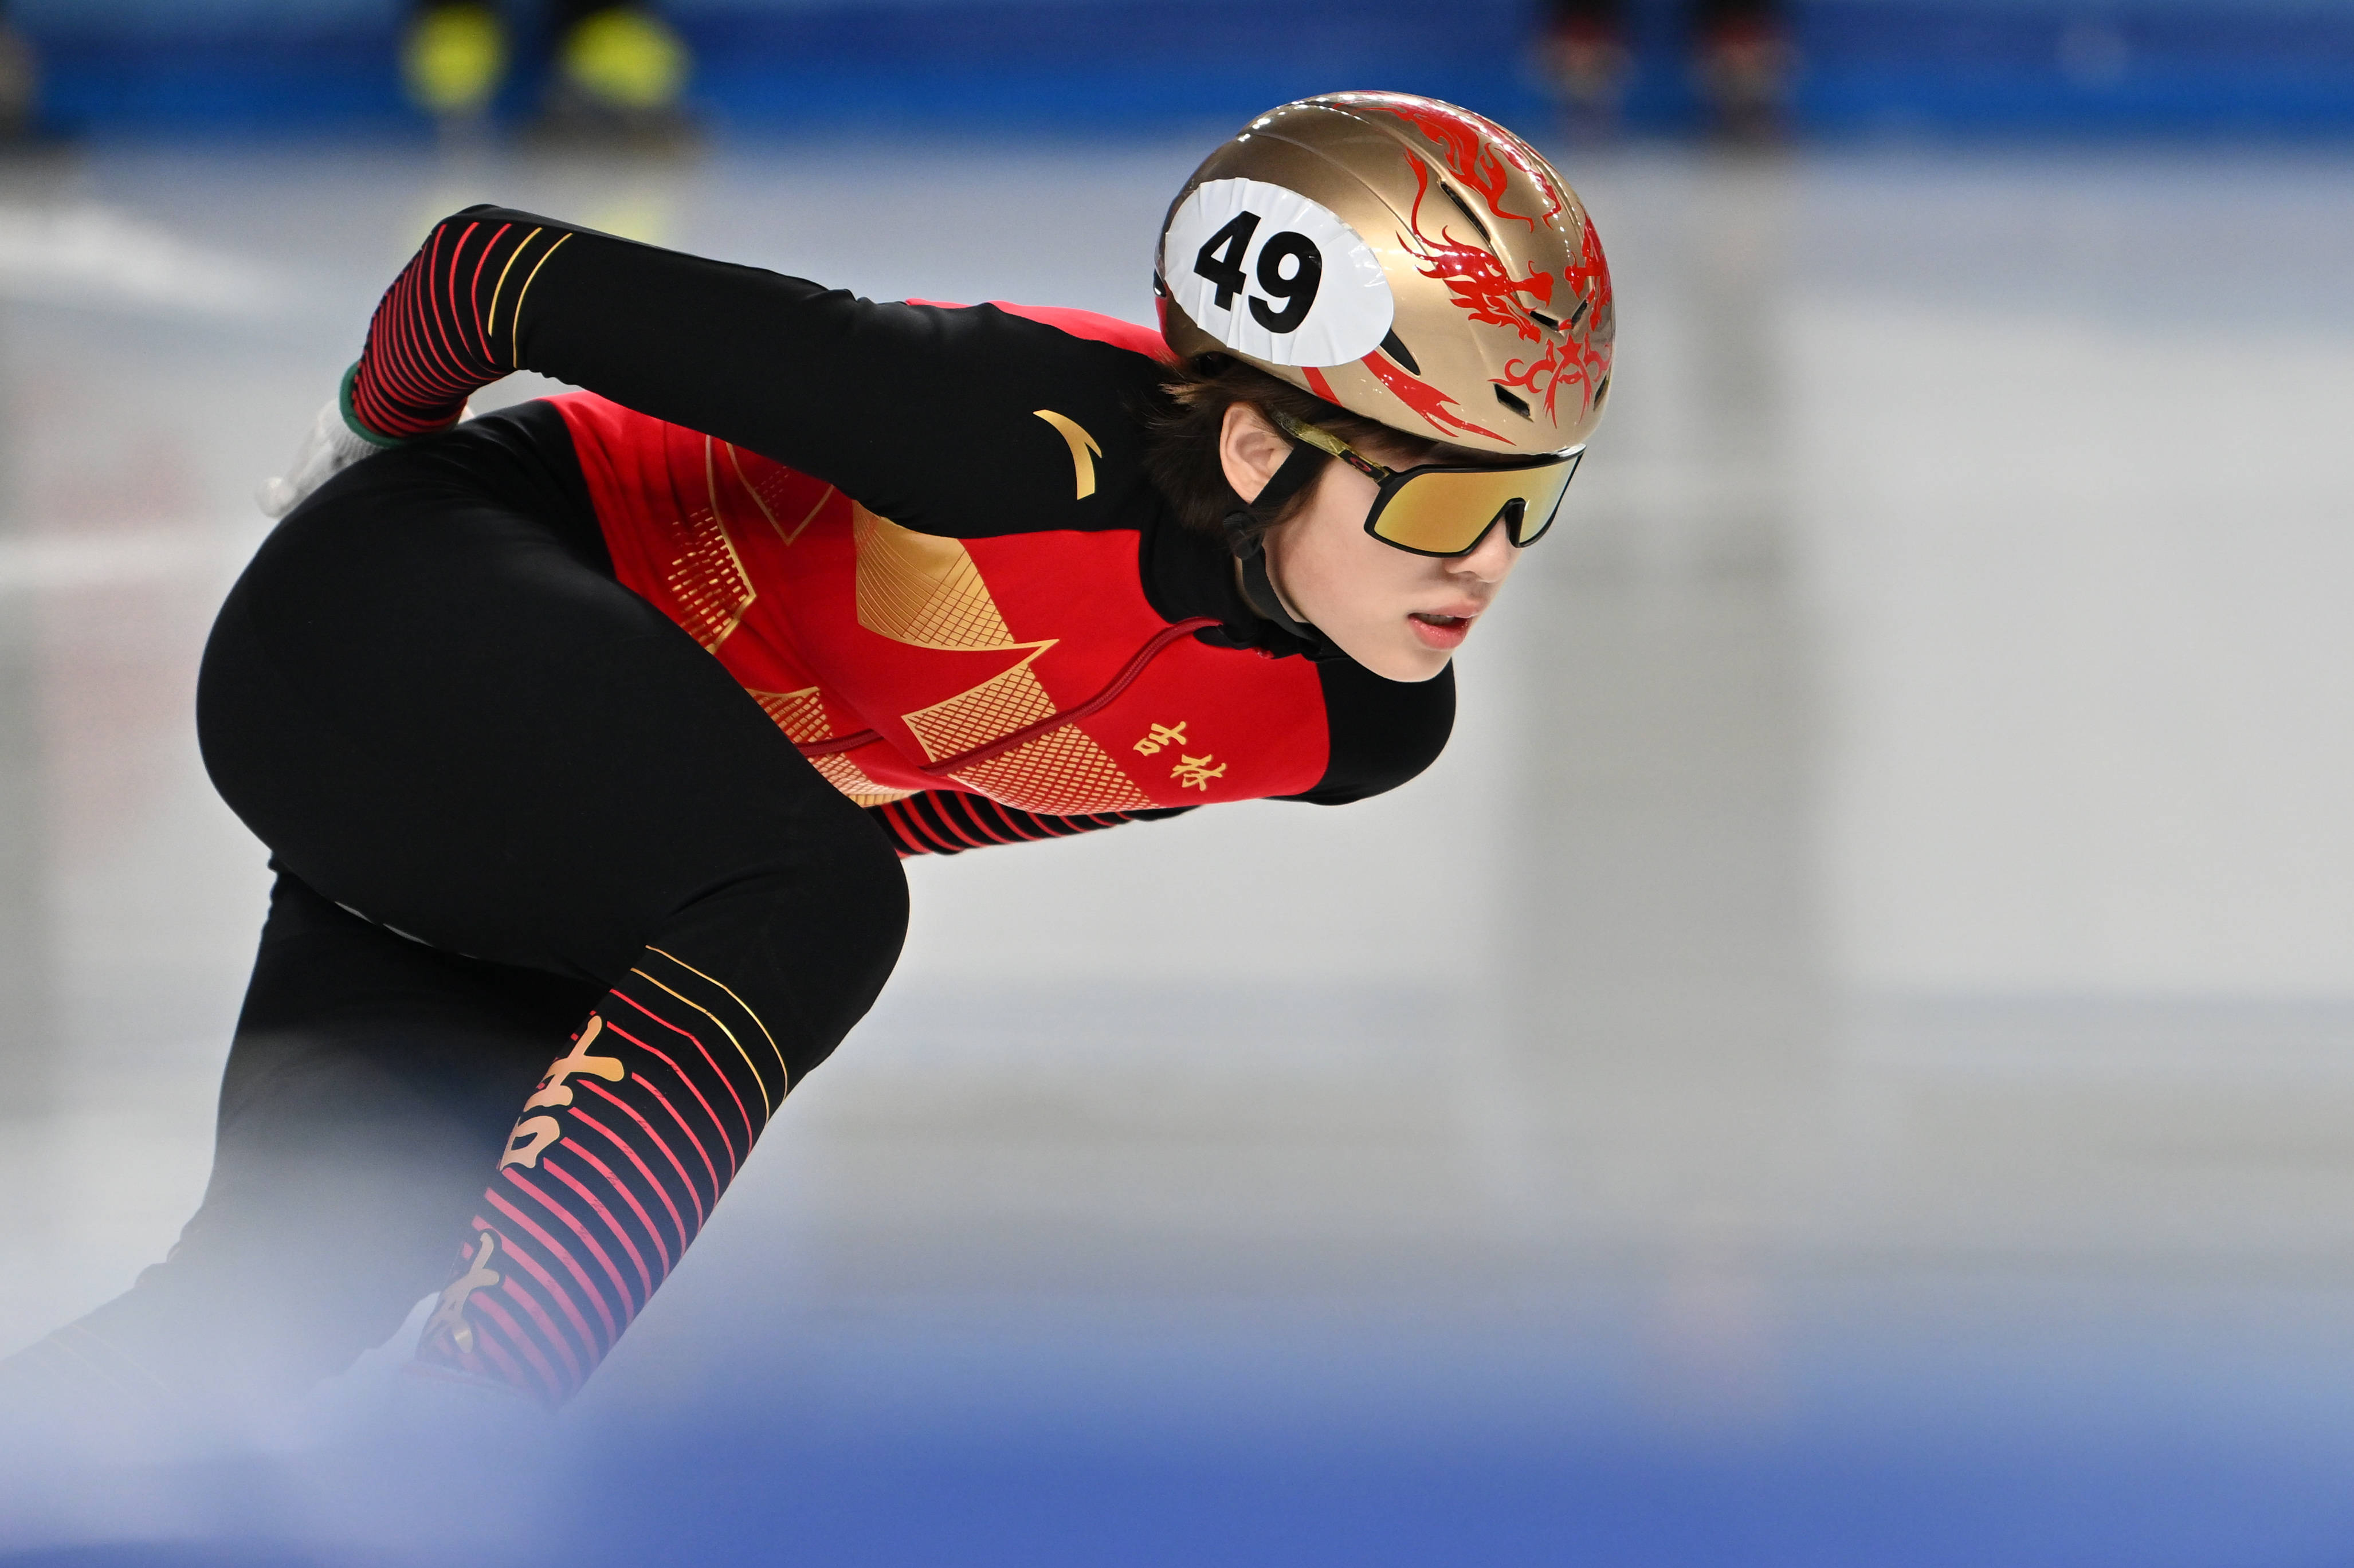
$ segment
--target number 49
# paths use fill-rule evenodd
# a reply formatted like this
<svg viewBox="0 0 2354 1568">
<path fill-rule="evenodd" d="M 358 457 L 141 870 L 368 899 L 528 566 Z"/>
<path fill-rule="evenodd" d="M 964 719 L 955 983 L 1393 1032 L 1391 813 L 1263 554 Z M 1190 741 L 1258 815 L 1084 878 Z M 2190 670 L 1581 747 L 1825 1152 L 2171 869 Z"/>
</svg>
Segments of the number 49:
<svg viewBox="0 0 2354 1568">
<path fill-rule="evenodd" d="M 1269 298 L 1248 296 L 1249 278 L 1242 267 L 1262 218 L 1259 214 L 1246 211 L 1236 216 L 1199 248 L 1193 271 L 1212 284 L 1217 307 L 1232 310 L 1237 293 L 1246 295 L 1251 315 L 1270 333 L 1280 334 L 1298 329 L 1312 308 L 1320 282 L 1323 258 L 1313 239 L 1289 229 L 1271 235 L 1259 249 L 1255 270 L 1259 291 Z M 1269 299 L 1284 302 L 1279 309 L 1270 304 Z M 1292 263 L 1287 276 L 1285 262 Z"/>
</svg>

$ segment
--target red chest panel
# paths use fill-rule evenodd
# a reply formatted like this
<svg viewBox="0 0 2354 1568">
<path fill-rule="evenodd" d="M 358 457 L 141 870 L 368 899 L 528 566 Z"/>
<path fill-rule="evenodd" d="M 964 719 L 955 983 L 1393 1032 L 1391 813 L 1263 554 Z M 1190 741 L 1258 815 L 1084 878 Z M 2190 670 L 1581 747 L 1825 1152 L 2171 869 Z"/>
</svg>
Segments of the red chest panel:
<svg viewBox="0 0 2354 1568">
<path fill-rule="evenodd" d="M 1075 814 L 1298 793 L 1314 786 L 1327 767 L 1328 736 L 1320 683 L 1308 662 L 1206 646 L 1188 635 L 1154 642 L 1169 627 L 1143 598 L 1135 532 L 1054 532 L 962 541 L 911 532 L 869 513 L 827 484 L 716 440 L 635 414 L 587 393 L 554 398 L 570 429 L 618 576 L 713 652 L 838 788 L 864 803 L 928 788 L 961 788 L 1031 812 Z M 823 743 L 872 731 L 875 738 L 849 750 L 822 752 Z M 1103 696 L 1128 675 L 1127 684 L 1083 716 L 1051 722 Z M 1032 729 L 1035 735 L 992 756 L 991 743 Z M 937 765 L 979 752 L 981 758 L 944 773 Z"/>
</svg>

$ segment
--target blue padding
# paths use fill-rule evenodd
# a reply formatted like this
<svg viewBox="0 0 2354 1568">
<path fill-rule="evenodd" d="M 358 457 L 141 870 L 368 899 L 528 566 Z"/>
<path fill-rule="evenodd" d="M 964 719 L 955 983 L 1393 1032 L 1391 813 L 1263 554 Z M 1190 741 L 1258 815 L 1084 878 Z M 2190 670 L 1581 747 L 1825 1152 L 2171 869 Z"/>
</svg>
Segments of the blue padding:
<svg viewBox="0 0 2354 1568">
<path fill-rule="evenodd" d="M 2248 0 L 2131 6 L 2034 4 L 1989 5 L 1984 0 L 1813 0 L 1799 10 L 1798 39 L 1807 68 L 1801 85 L 1801 117 L 1816 130 L 1840 132 L 1899 127 L 2075 133 L 2200 131 L 2334 132 L 2354 126 L 2354 5 L 2272 5 Z"/>
<path fill-rule="evenodd" d="M 400 132 L 419 123 L 403 98 L 390 38 L 378 41 L 311 40 L 271 47 L 254 41 L 185 43 L 164 49 L 127 45 L 50 49 L 43 91 L 44 118 L 60 128 L 72 131 L 144 132 L 183 131 L 264 133 L 324 128 L 361 132 Z"/>
<path fill-rule="evenodd" d="M 884 6 L 866 5 L 695 15 L 684 18 L 703 58 L 697 95 L 731 118 L 794 123 L 841 118 L 1138 123 L 1179 120 L 1235 121 L 1300 95 L 1343 88 L 1386 87 L 1466 101 L 1502 118 L 1543 112 L 1524 72 L 1529 21 L 1519 4 L 1464 0 L 1436 9 L 1422 0 L 1189 0 L 1179 5 L 1140 0 L 993 0 L 987 4 Z"/>
<path fill-rule="evenodd" d="M 1505 0 L 951 0 L 779 5 L 753 0 L 697 0 L 676 12 L 700 61 L 695 97 L 720 123 L 785 128 L 829 122 L 1139 129 L 1175 122 L 1222 124 L 1311 90 L 1380 85 L 1448 98 L 1537 129 L 1550 115 L 1529 66 L 1534 5 Z M 2087 0 L 1799 0 L 1793 11 L 1804 64 L 1797 92 L 1801 124 L 1831 134 L 1900 128 L 1967 133 L 2243 131 L 2331 133 L 2354 126 L 2354 3 L 2295 4 L 2288 0 L 2122 0 L 2094 8 Z M 204 0 L 145 12 L 172 17 L 169 29 L 50 0 L 20 0 L 13 14 L 39 39 L 48 64 L 48 114 L 66 128 L 170 131 L 414 127 L 392 65 L 398 0 Z M 1698 119 L 1677 7 L 1669 0 L 1633 0 L 1640 59 L 1628 110 L 1638 129 L 1675 130 Z"/>
</svg>

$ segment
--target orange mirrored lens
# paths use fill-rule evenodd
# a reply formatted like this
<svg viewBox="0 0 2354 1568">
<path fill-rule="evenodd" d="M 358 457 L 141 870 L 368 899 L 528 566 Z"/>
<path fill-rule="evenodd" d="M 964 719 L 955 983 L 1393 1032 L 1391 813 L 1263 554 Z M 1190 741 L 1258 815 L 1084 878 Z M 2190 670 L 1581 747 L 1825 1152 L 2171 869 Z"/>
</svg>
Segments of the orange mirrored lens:
<svg viewBox="0 0 2354 1568">
<path fill-rule="evenodd" d="M 1582 454 L 1574 454 L 1559 461 L 1526 467 L 1426 469 L 1413 471 L 1397 480 L 1368 522 L 1369 530 L 1386 542 L 1415 552 L 1436 556 L 1459 555 L 1474 547 L 1491 524 L 1502 518 L 1517 546 L 1531 545 L 1550 527 Z"/>
</svg>

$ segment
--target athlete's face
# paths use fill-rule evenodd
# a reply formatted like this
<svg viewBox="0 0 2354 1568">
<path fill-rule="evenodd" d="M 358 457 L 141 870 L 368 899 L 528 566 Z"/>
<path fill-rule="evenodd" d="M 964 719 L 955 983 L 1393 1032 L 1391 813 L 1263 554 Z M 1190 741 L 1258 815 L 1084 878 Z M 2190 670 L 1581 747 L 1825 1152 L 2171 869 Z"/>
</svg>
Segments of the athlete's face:
<svg viewBox="0 0 2354 1568">
<path fill-rule="evenodd" d="M 1320 628 L 1341 652 L 1377 674 L 1400 682 L 1422 682 L 1438 675 L 1490 604 L 1522 553 L 1501 527 L 1492 528 L 1470 553 L 1455 558 L 1418 556 L 1386 545 L 1363 530 L 1377 488 L 1373 480 L 1338 461 L 1326 463 L 1296 516 L 1269 534 L 1266 546 L 1271 578 L 1293 615 Z M 1230 407 L 1222 430 L 1221 457 L 1229 482 L 1246 498 L 1254 497 L 1289 454 L 1293 445 L 1248 404 Z M 1375 462 L 1395 465 L 1400 456 L 1368 442 L 1360 449 Z"/>
</svg>

